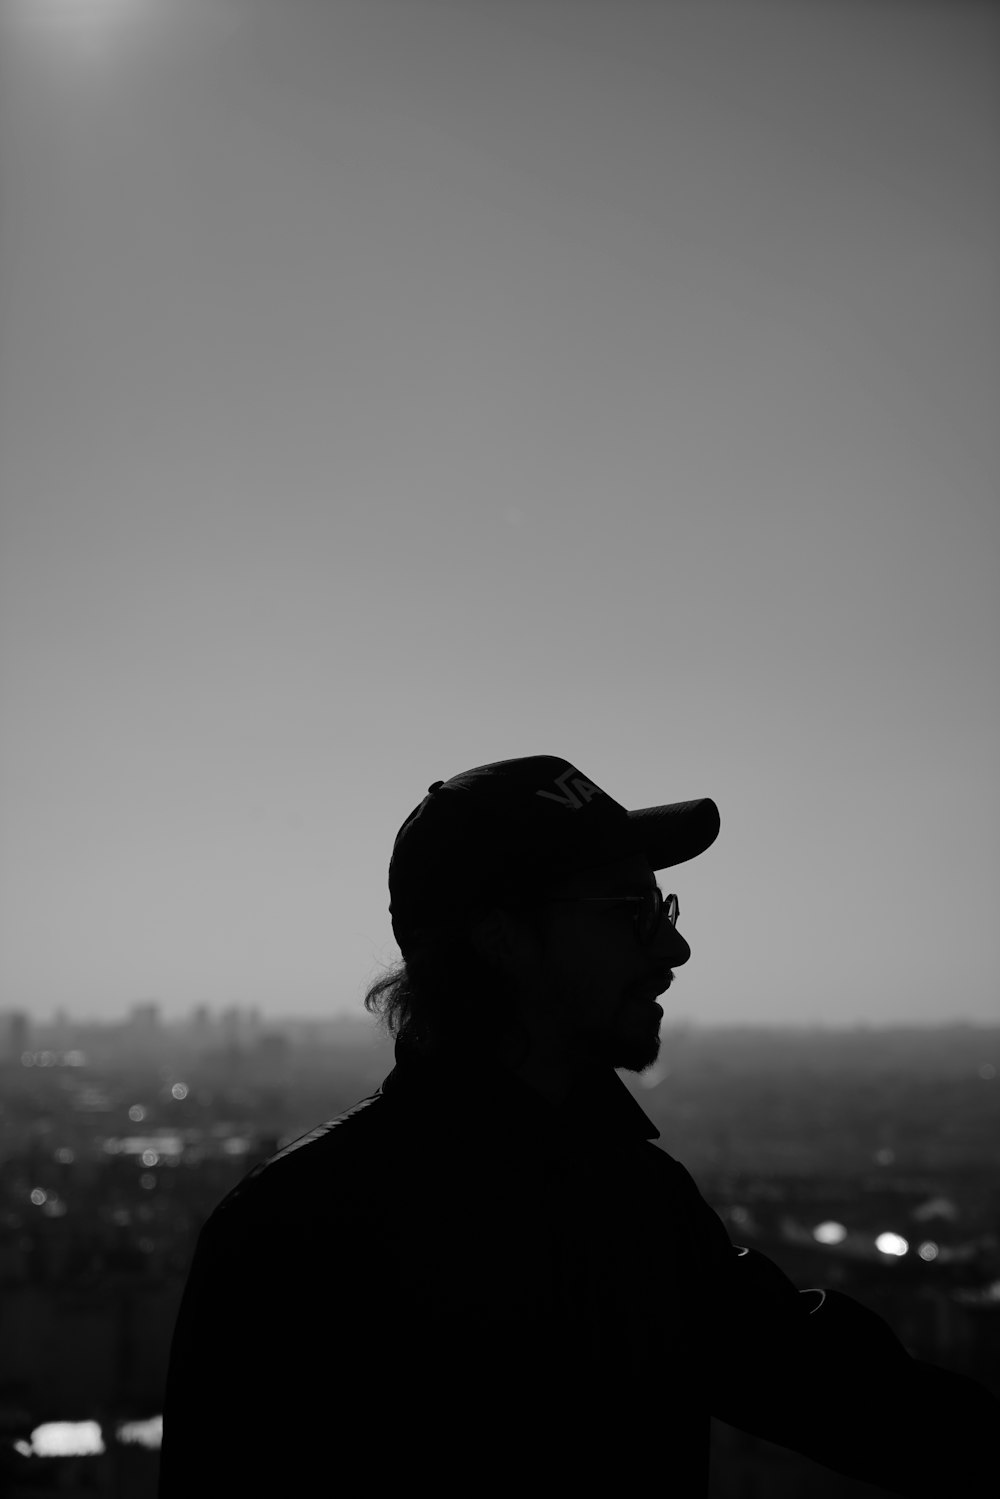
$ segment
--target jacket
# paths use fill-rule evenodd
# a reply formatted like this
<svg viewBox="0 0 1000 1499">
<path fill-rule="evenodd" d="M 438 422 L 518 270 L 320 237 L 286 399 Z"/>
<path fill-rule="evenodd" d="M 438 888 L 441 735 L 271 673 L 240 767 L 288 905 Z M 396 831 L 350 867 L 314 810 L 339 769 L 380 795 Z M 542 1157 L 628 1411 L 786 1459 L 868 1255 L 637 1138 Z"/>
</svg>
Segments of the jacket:
<svg viewBox="0 0 1000 1499">
<path fill-rule="evenodd" d="M 590 1080 L 558 1110 L 510 1072 L 418 1057 L 396 1045 L 396 1064 L 376 1092 L 256 1166 L 215 1208 L 199 1235 L 173 1335 L 164 1410 L 159 1499 L 258 1494 L 332 1496 L 347 1481 L 390 1487 L 428 1484 L 436 1495 L 598 1491 L 612 1485 L 673 1499 L 708 1496 L 711 1416 L 908 1499 L 994 1493 L 1000 1401 L 976 1381 L 911 1357 L 885 1321 L 836 1289 L 798 1289 L 775 1263 L 753 1248 L 735 1245 L 687 1170 L 656 1143 L 658 1131 L 614 1070 Z"/>
</svg>

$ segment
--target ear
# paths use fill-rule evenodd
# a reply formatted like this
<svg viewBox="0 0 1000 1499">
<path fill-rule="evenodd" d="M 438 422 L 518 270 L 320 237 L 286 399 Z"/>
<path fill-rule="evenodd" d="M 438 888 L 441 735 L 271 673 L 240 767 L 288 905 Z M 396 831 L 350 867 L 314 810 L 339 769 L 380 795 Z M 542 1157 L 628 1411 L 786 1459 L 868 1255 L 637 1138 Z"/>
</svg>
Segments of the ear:
<svg viewBox="0 0 1000 1499">
<path fill-rule="evenodd" d="M 492 907 L 478 918 L 469 929 L 469 940 L 477 954 L 491 967 L 504 968 L 512 953 L 512 936 L 506 915 L 498 908 Z"/>
</svg>

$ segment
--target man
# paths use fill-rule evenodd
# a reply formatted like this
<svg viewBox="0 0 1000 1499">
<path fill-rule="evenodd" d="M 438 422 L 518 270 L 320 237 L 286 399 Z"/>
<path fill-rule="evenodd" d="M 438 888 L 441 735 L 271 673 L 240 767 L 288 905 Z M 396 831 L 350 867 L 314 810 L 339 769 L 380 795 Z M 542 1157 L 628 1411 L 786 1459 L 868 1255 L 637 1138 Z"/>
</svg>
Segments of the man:
<svg viewBox="0 0 1000 1499">
<path fill-rule="evenodd" d="M 641 1071 L 657 1060 L 661 995 L 691 951 L 677 928 L 677 896 L 662 898 L 654 875 L 703 853 L 718 835 L 718 810 L 710 799 L 627 811 L 567 761 L 541 756 L 483 765 L 434 785 L 398 831 L 389 868 L 390 909 L 404 964 L 369 992 L 391 1017 L 397 1063 L 376 1093 L 258 1167 L 216 1208 L 200 1234 L 173 1341 L 164 1420 L 160 1499 L 249 1493 L 321 1496 L 350 1481 L 386 1491 L 424 1484 L 438 1496 L 644 1492 L 694 1499 L 708 1494 L 711 1416 L 903 1496 L 986 1495 L 988 1446 L 1000 1429 L 1000 1403 L 978 1383 L 912 1358 L 885 1322 L 838 1290 L 798 1290 L 772 1260 L 734 1244 L 686 1170 L 653 1142 L 659 1134 L 614 1070 Z"/>
</svg>

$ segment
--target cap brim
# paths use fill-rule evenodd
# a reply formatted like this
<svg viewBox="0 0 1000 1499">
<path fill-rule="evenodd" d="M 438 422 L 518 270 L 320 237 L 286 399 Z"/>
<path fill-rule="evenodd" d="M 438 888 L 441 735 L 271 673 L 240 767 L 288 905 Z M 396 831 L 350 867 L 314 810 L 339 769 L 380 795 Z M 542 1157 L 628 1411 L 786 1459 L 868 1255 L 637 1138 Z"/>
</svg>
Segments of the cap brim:
<svg viewBox="0 0 1000 1499">
<path fill-rule="evenodd" d="M 628 811 L 627 816 L 642 851 L 654 871 L 671 867 L 690 860 L 706 850 L 716 839 L 720 826 L 719 810 L 712 799 L 705 798 L 696 800 Z"/>
</svg>

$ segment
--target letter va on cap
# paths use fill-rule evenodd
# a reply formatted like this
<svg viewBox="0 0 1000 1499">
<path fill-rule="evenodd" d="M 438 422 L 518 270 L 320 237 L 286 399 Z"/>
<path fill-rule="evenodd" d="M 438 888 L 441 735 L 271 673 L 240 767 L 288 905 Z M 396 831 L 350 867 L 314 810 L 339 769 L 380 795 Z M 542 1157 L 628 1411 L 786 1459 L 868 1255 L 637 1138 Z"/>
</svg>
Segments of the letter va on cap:
<svg viewBox="0 0 1000 1499">
<path fill-rule="evenodd" d="M 561 794 L 543 790 L 538 790 L 535 795 L 554 800 L 563 805 L 575 809 L 582 808 L 594 795 L 601 794 L 600 789 L 582 775 L 573 767 L 569 767 L 552 783 L 560 789 Z M 571 776 L 573 778 L 572 787 L 568 784 Z"/>
</svg>

